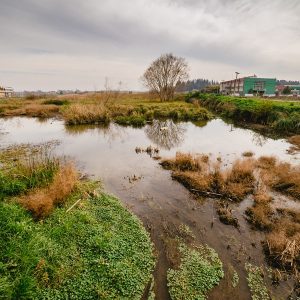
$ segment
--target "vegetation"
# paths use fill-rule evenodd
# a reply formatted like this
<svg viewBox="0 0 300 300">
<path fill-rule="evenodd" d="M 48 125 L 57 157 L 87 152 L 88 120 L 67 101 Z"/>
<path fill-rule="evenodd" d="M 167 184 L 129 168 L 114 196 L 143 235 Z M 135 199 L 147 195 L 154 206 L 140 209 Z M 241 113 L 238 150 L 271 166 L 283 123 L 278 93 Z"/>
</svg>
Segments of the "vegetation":
<svg viewBox="0 0 300 300">
<path fill-rule="evenodd" d="M 55 157 L 51 156 L 49 144 L 32 147 L 28 145 L 22 145 L 9 148 L 0 153 L 0 162 L 2 166 L 0 172 L 0 200 L 8 196 L 15 196 L 38 187 L 43 187 L 50 183 L 53 179 L 55 174 L 58 170 L 59 166 L 59 161 Z"/>
<path fill-rule="evenodd" d="M 227 96 L 208 94 L 201 94 L 198 92 L 187 95 L 187 100 L 193 99 L 197 99 L 201 105 L 208 108 L 224 117 L 229 118 L 239 123 L 257 125 L 263 126 L 271 131 L 285 133 L 287 134 L 300 132 L 300 102 L 275 101 L 258 98 L 247 98 Z"/>
<path fill-rule="evenodd" d="M 146 87 L 147 87 L 159 97 L 161 101 L 173 100 L 176 88 L 180 82 L 185 81 L 188 77 L 188 66 L 184 58 L 177 57 L 170 53 L 162 55 L 154 61 L 150 65 L 143 75 L 142 79 Z"/>
<path fill-rule="evenodd" d="M 224 198 L 228 198 L 236 200 L 241 200 L 254 189 L 254 181 L 255 181 L 253 173 L 254 167 L 251 160 L 237 160 L 230 169 L 221 170 L 219 161 L 211 162 L 207 155 L 193 156 L 190 154 L 177 153 L 175 158 L 162 160 L 161 165 L 166 169 L 172 170 L 172 177 L 182 183 L 188 188 L 194 192 L 203 194 L 209 196 L 214 196 Z"/>
<path fill-rule="evenodd" d="M 288 138 L 288 142 L 292 144 L 292 145 L 288 151 L 288 152 L 292 154 L 296 152 L 300 151 L 300 135 L 296 135 L 294 136 L 290 136 L 292 137 Z"/>
<path fill-rule="evenodd" d="M 231 167 L 222 166 L 220 160 L 215 161 L 211 161 L 207 155 L 196 155 L 177 153 L 175 158 L 161 160 L 161 164 L 164 168 L 172 170 L 172 177 L 180 182 L 188 188 L 191 192 L 213 198 L 220 198 L 225 200 L 225 202 L 220 202 L 217 207 L 217 212 L 221 221 L 226 224 L 228 224 L 238 227 L 238 221 L 232 214 L 232 210 L 226 200 L 232 200 L 229 202 L 239 201 L 243 200 L 248 194 L 252 196 L 254 205 L 246 209 L 247 219 L 255 229 L 266 231 L 265 250 L 270 262 L 277 267 L 288 269 L 297 274 L 300 269 L 300 213 L 295 209 L 281 209 L 273 206 L 273 198 L 270 193 L 278 193 L 292 197 L 295 201 L 299 201 L 300 197 L 300 166 L 293 166 L 287 163 L 278 161 L 275 157 L 269 157 L 263 156 L 256 159 L 246 157 L 242 160 L 236 160 Z"/>
<path fill-rule="evenodd" d="M 179 247 L 181 262 L 177 269 L 169 269 L 167 276 L 170 295 L 173 300 L 182 299 L 192 300 L 197 299 L 206 299 L 207 293 L 215 286 L 219 284 L 224 275 L 222 262 L 215 251 L 207 246 L 203 246 L 192 249 L 181 243 Z"/>
<path fill-rule="evenodd" d="M 154 267 L 153 249 L 149 236 L 142 226 L 141 222 L 124 208 L 117 198 L 101 193 L 96 184 L 91 182 L 78 182 L 76 172 L 71 164 L 67 163 L 63 164 L 59 163 L 52 171 L 51 176 L 39 177 L 48 179 L 41 184 L 30 185 L 17 193 L 13 185 L 5 186 L 7 191 L 0 202 L 0 237 L 1 241 L 0 250 L 0 294 L 2 299 L 140 299 L 149 280 Z M 25 147 L 7 150 L 1 157 L 14 157 L 23 162 L 28 153 L 35 153 L 32 157 L 38 157 L 41 148 L 29 149 Z M 8 161 L 4 169 L 5 176 L 11 176 L 16 167 L 10 168 L 12 162 Z M 31 168 L 40 170 L 40 163 Z M 9 197 L 23 192 L 21 197 Z M 44 219 L 39 221 L 31 215 Z M 44 168 L 42 173 L 47 173 L 48 168 Z"/>
<path fill-rule="evenodd" d="M 198 104 L 188 103 L 184 101 L 183 97 L 179 96 L 174 100 L 166 102 L 160 102 L 160 100 L 152 95 L 141 93 L 135 94 L 104 92 L 100 93 L 77 95 L 65 95 L 50 99 L 40 98 L 29 100 L 11 99 L 8 101 L 0 101 L 0 116 L 18 116 L 23 115 L 41 117 L 51 117 L 58 116 L 63 118 L 68 125 L 85 124 L 106 124 L 113 121 L 123 125 L 128 125 L 141 126 L 156 119 L 165 119 L 170 118 L 176 121 L 203 121 L 211 119 L 212 115 L 204 108 L 200 107 Z"/>
<path fill-rule="evenodd" d="M 270 300 L 271 298 L 264 282 L 264 275 L 262 269 L 249 263 L 246 263 L 245 267 L 247 272 L 247 279 L 249 287 L 250 287 L 251 295 L 252 300 Z"/>
<path fill-rule="evenodd" d="M 193 80 L 189 80 L 182 82 L 180 82 L 177 84 L 176 91 L 181 92 L 190 92 L 194 90 L 201 90 L 209 86 L 215 86 L 219 83 L 213 80 L 211 81 L 207 79 L 195 79 Z"/>
</svg>

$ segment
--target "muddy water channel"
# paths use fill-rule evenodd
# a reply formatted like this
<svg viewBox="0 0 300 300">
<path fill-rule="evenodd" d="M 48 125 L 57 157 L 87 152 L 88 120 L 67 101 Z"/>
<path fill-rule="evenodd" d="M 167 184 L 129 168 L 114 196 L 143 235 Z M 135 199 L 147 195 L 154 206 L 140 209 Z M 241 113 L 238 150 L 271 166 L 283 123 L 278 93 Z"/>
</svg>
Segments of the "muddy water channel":
<svg viewBox="0 0 300 300">
<path fill-rule="evenodd" d="M 106 127 L 92 126 L 66 127 L 62 121 L 56 120 L 41 121 L 31 118 L 0 119 L 0 138 L 1 148 L 12 144 L 27 143 L 39 143 L 55 140 L 60 141 L 55 151 L 62 155 L 66 155 L 74 160 L 82 172 L 102 181 L 107 192 L 115 195 L 142 220 L 146 228 L 150 233 L 156 249 L 158 261 L 155 273 L 155 291 L 158 299 L 169 299 L 166 277 L 166 271 L 170 267 L 169 252 L 165 242 L 168 237 L 177 235 L 181 224 L 189 226 L 195 236 L 195 244 L 205 243 L 216 250 L 224 264 L 225 276 L 220 285 L 213 290 L 209 296 L 210 299 L 251 299 L 244 267 L 246 261 L 258 266 L 266 266 L 265 259 L 261 244 L 263 233 L 251 230 L 244 216 L 244 211 L 252 203 L 249 198 L 234 207 L 234 215 L 239 219 L 240 229 L 220 223 L 216 213 L 214 199 L 197 199 L 181 185 L 171 179 L 170 172 L 162 169 L 158 162 L 145 152 L 136 151 L 136 146 L 144 149 L 151 145 L 159 149 L 157 156 L 166 157 L 174 156 L 177 152 L 204 153 L 216 157 L 221 156 L 225 165 L 240 157 L 244 151 L 252 151 L 256 157 L 263 155 L 275 155 L 281 159 L 295 163 L 300 160 L 300 154 L 290 155 L 286 153 L 291 144 L 282 139 L 276 140 L 266 138 L 250 130 L 241 129 L 217 119 L 204 124 L 182 123 L 175 124 L 171 121 L 155 122 L 142 128 L 123 127 L 113 124 Z M 275 299 L 286 299 L 293 288 L 293 283 L 288 278 L 275 287 L 265 278 Z M 238 288 L 233 289 L 229 273 L 233 266 L 240 278 Z M 286 205 L 299 205 L 286 203 Z"/>
</svg>

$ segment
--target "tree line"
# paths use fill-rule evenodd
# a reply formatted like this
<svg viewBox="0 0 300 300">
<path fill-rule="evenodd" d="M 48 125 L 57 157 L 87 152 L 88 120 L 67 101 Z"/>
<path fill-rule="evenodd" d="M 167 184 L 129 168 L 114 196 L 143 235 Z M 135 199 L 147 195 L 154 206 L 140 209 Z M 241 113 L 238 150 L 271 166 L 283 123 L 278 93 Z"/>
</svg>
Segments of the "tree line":
<svg viewBox="0 0 300 300">
<path fill-rule="evenodd" d="M 208 86 L 212 86 L 220 84 L 217 81 L 199 78 L 200 79 L 188 80 L 183 82 L 179 82 L 176 88 L 176 91 L 181 92 L 187 92 L 195 90 L 201 90 L 207 87 Z"/>
</svg>

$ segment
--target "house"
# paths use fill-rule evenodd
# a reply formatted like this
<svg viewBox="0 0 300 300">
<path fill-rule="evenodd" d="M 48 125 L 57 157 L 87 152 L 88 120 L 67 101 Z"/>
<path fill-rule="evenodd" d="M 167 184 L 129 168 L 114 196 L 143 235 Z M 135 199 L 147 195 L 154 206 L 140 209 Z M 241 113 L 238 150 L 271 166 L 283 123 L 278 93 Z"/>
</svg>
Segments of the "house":
<svg viewBox="0 0 300 300">
<path fill-rule="evenodd" d="M 14 90 L 13 92 L 13 88 L 9 87 L 4 87 L 0 86 L 0 98 L 7 98 L 12 97 Z"/>
<path fill-rule="evenodd" d="M 249 76 L 221 82 L 220 87 L 220 93 L 225 95 L 248 96 L 258 95 L 263 96 L 275 96 L 276 80 L 275 78 L 260 78 L 255 75 Z"/>
</svg>

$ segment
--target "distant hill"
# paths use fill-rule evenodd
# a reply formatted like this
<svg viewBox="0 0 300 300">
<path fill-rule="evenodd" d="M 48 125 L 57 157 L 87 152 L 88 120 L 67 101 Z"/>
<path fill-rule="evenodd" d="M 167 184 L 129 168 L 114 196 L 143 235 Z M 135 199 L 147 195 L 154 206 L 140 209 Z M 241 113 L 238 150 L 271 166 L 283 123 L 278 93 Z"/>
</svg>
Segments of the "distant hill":
<svg viewBox="0 0 300 300">
<path fill-rule="evenodd" d="M 200 90 L 208 86 L 218 84 L 218 82 L 212 80 L 204 79 L 196 79 L 192 80 L 189 80 L 184 82 L 180 82 L 178 85 L 176 89 L 176 91 L 181 92 L 186 92 L 194 90 Z"/>
<path fill-rule="evenodd" d="M 277 80 L 277 85 L 300 85 L 300 82 L 298 81 L 282 80 Z"/>
</svg>

